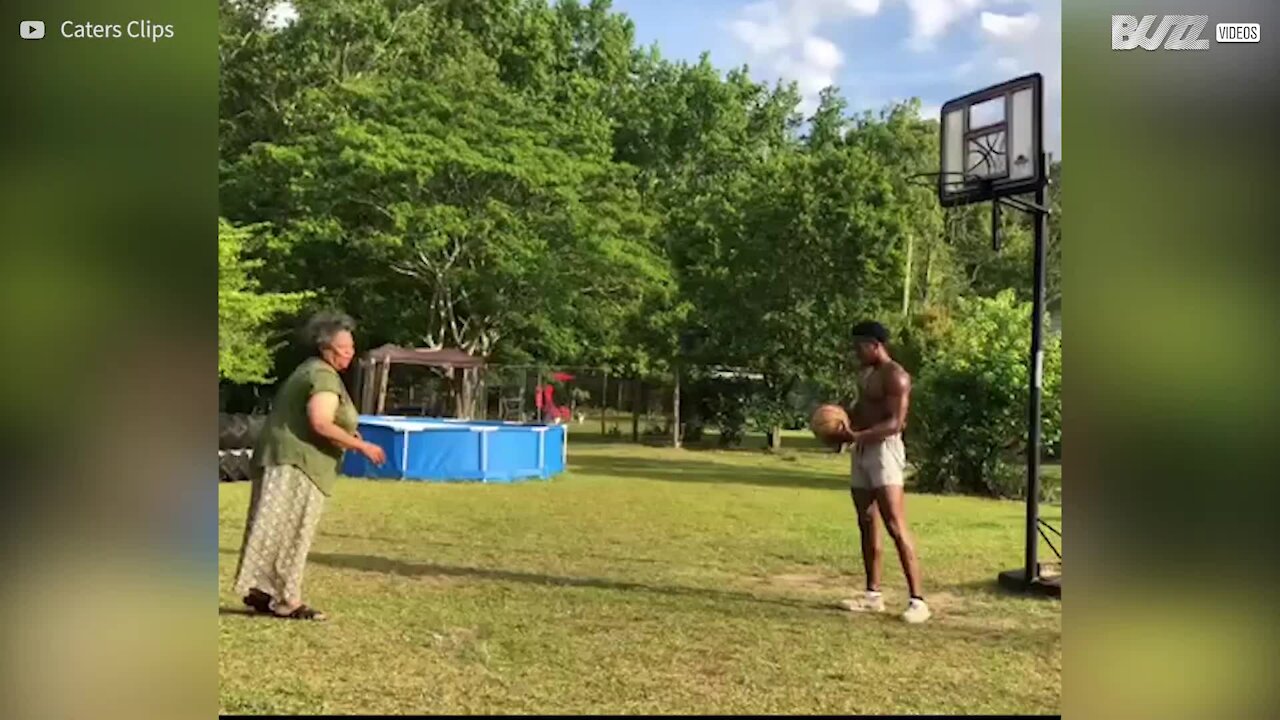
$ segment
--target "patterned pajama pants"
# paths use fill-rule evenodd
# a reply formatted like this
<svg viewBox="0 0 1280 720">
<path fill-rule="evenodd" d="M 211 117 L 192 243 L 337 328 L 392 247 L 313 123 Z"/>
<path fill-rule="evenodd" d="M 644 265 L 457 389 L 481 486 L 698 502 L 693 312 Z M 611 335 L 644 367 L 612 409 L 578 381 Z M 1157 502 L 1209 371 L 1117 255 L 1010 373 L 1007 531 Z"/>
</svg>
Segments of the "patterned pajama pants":
<svg viewBox="0 0 1280 720">
<path fill-rule="evenodd" d="M 301 588 L 307 556 L 324 507 L 325 497 L 305 473 L 293 466 L 272 466 L 266 468 L 261 477 L 254 479 L 245 533 L 236 575 L 235 592 L 242 595 L 255 588 L 269 594 L 278 602 L 293 604 L 301 601 Z"/>
</svg>

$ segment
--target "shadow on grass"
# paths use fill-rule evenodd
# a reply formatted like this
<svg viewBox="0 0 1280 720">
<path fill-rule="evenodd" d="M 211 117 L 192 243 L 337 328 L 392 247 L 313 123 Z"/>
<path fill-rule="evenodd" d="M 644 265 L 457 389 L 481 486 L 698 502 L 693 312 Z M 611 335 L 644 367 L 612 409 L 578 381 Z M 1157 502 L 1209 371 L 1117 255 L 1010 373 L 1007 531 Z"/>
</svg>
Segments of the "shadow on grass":
<svg viewBox="0 0 1280 720">
<path fill-rule="evenodd" d="M 967 624 L 963 626 L 944 612 L 939 612 L 923 628 L 933 641 L 941 643 L 956 642 L 1000 648 L 1005 651 L 1024 650 L 1042 652 L 1061 642 L 1062 634 L 1058 629 L 1042 627 L 1010 627 L 996 624 L 989 627 Z M 914 626 L 908 626 L 895 616 L 887 613 L 880 619 L 884 622 L 901 624 L 914 630 Z"/>
<path fill-rule="evenodd" d="M 219 616 L 236 616 L 267 619 L 273 619 L 266 614 L 255 611 L 247 608 L 219 606 Z"/>
<path fill-rule="evenodd" d="M 580 456 L 575 458 L 571 455 L 569 465 L 570 471 L 593 475 L 637 479 L 722 484 L 743 484 L 770 487 L 796 487 L 838 490 L 847 488 L 849 480 L 841 475 L 826 475 L 812 471 L 791 469 L 777 466 L 769 467 L 740 466 L 701 460 L 683 460 Z"/>
<path fill-rule="evenodd" d="M 998 579 L 994 576 L 989 580 L 979 580 L 951 585 L 950 589 L 970 594 L 974 594 L 1003 599 L 1023 599 L 1055 603 L 1060 603 L 1062 599 L 1031 593 L 1023 593 L 1011 590 L 999 584 Z"/>
<path fill-rule="evenodd" d="M 533 557 L 545 557 L 547 552 L 526 547 L 465 544 L 414 538 L 411 543 L 416 547 L 431 547 L 474 552 L 494 553 L 502 555 L 521 555 Z M 621 564 L 672 566 L 676 564 L 664 559 L 600 553 L 596 552 L 575 552 L 574 557 L 598 560 Z M 319 536 L 327 538 L 385 544 L 404 545 L 405 541 L 382 537 L 320 531 Z M 696 569 L 711 572 L 720 572 L 723 568 L 711 565 L 690 564 L 682 561 L 678 566 L 687 569 Z"/>
<path fill-rule="evenodd" d="M 540 573 L 489 568 L 413 562 L 384 557 L 338 553 L 313 553 L 309 555 L 308 561 L 331 568 L 421 578 L 457 578 L 468 580 L 516 583 L 553 588 L 588 588 L 717 602 L 743 603 L 841 616 L 854 620 L 879 623 L 885 627 L 905 627 L 895 611 L 871 615 L 851 613 L 841 608 L 837 601 L 803 600 L 778 597 L 765 597 L 745 592 L 681 586 L 650 584 L 606 578 L 559 576 Z M 929 636 L 972 643 L 1005 645 L 1011 640 L 1040 644 L 1060 642 L 1061 630 L 1038 627 L 1012 627 L 998 624 L 982 628 L 983 619 L 972 620 L 942 611 L 929 626 Z M 974 582 L 946 586 L 949 591 L 967 590 L 1009 597 L 995 582 Z M 246 609 L 219 607 L 219 615 L 272 618 Z M 220 548 L 221 554 L 236 554 L 230 548 Z"/>
<path fill-rule="evenodd" d="M 631 592 L 716 601 L 728 601 L 770 605 L 801 610 L 830 611 L 837 608 L 836 604 L 763 597 L 743 592 L 663 585 L 649 585 L 641 583 L 603 578 L 555 576 L 537 573 L 478 567 L 455 566 L 430 563 L 414 563 L 383 557 L 347 554 L 311 553 L 308 561 L 329 567 L 413 577 L 455 578 L 518 583 L 549 587 L 587 588 Z"/>
</svg>

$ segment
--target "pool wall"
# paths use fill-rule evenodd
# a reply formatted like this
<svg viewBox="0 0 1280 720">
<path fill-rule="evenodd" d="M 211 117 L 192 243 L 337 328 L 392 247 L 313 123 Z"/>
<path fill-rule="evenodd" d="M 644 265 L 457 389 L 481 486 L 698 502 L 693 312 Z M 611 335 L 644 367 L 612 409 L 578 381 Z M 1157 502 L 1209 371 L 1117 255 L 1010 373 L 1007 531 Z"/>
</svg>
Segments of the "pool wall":
<svg viewBox="0 0 1280 720">
<path fill-rule="evenodd" d="M 428 418 L 381 416 L 360 416 L 359 429 L 364 439 L 380 446 L 387 453 L 387 463 L 380 467 L 375 466 L 359 453 L 347 451 L 342 465 L 342 474 L 356 478 L 383 479 L 435 482 L 469 482 L 506 483 L 529 479 L 547 479 L 564 471 L 567 449 L 566 427 L 558 425 L 540 425 Z"/>
</svg>

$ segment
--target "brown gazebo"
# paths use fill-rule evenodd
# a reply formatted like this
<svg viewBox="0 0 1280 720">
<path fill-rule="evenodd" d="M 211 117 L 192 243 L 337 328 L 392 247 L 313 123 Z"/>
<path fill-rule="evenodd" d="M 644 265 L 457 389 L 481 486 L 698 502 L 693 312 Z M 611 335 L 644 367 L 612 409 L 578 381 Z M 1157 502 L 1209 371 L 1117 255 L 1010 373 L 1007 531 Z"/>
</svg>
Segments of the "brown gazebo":
<svg viewBox="0 0 1280 720">
<path fill-rule="evenodd" d="M 469 418 L 473 415 L 475 395 L 485 363 L 484 359 L 455 348 L 434 349 L 418 348 L 403 348 L 393 345 L 384 345 L 369 352 L 360 360 L 357 390 L 361 414 L 382 414 L 385 410 L 388 383 L 392 364 L 410 365 L 434 368 L 451 381 L 455 399 L 455 417 Z"/>
</svg>

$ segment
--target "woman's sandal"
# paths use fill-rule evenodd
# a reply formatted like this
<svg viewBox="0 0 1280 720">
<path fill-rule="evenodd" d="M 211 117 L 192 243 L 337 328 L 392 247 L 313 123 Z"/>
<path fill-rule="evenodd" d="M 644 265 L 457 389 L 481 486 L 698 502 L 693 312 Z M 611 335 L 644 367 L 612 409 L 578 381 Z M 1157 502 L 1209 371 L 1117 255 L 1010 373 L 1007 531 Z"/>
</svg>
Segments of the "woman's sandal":
<svg viewBox="0 0 1280 720">
<path fill-rule="evenodd" d="M 291 619 L 321 621 L 328 619 L 323 612 L 313 609 L 305 605 L 301 605 L 288 614 L 273 613 L 279 618 L 284 619 Z"/>
<path fill-rule="evenodd" d="M 272 597 L 268 594 L 258 589 L 251 589 L 248 595 L 243 598 L 243 603 L 248 607 L 260 613 L 271 613 L 270 605 L 272 601 Z"/>
</svg>

